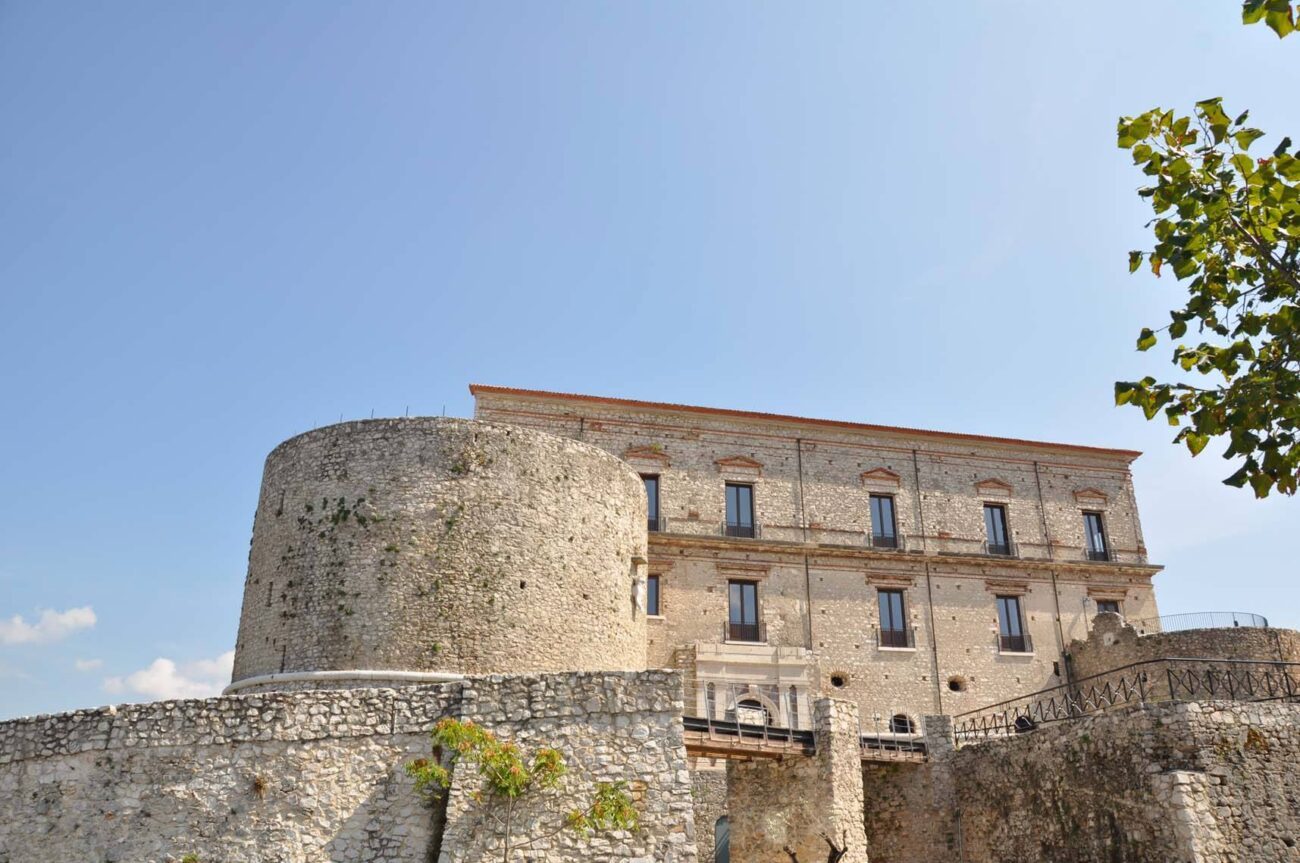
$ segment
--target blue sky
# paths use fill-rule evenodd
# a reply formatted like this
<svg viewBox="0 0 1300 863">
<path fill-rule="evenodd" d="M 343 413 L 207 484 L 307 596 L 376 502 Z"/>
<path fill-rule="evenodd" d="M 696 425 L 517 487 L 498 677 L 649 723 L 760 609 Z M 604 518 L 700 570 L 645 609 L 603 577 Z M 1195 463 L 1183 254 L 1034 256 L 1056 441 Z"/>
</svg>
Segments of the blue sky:
<svg viewBox="0 0 1300 863">
<path fill-rule="evenodd" d="M 1217 482 L 1231 470 L 1209 449 L 1196 461 L 1167 444 L 1173 430 L 1110 406 L 1113 380 L 1166 372 L 1166 352 L 1134 353 L 1134 336 L 1179 301 L 1176 282 L 1126 274 L 1126 251 L 1146 243 L 1138 175 L 1113 142 L 1117 115 L 1219 95 L 1276 137 L 1300 132 L 1295 95 L 1298 44 L 1240 24 L 1231 0 L 803 4 L 47 3 L 0 0 L 0 481 L 0 717 L 214 689 L 234 639 L 262 459 L 280 439 L 342 417 L 471 411 L 470 381 L 1145 449 L 1134 471 L 1163 611 L 1248 610 L 1300 627 L 1293 563 L 1297 501 L 1259 501 Z"/>
</svg>

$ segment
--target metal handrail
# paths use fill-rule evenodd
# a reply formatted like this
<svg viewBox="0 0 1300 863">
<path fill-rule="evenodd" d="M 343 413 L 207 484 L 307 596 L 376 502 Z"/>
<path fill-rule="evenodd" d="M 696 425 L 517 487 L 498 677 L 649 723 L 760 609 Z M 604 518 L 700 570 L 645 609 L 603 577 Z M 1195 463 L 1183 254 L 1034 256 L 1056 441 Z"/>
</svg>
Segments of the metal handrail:
<svg viewBox="0 0 1300 863">
<path fill-rule="evenodd" d="M 916 627 L 910 626 L 901 629 L 880 627 L 876 629 L 876 645 L 878 649 L 893 649 L 916 648 Z"/>
<path fill-rule="evenodd" d="M 1252 613 L 1224 611 L 1206 612 L 1186 613 L 1133 620 L 1129 620 L 1130 624 L 1141 633 L 1150 632 L 1169 632 L 1196 629 L 1223 628 L 1269 628 L 1268 618 Z"/>
<path fill-rule="evenodd" d="M 765 643 L 767 639 L 765 621 L 760 621 L 751 624 L 723 621 L 723 640 L 734 642 Z"/>
<path fill-rule="evenodd" d="M 1032 640 L 1028 631 L 1022 631 L 1021 635 L 1005 635 L 999 632 L 995 635 L 999 653 L 1024 654 L 1033 652 Z"/>
<path fill-rule="evenodd" d="M 1079 718 L 1120 706 L 1203 700 L 1258 701 L 1300 699 L 1300 662 L 1167 657 L 1128 664 L 1111 670 L 953 716 L 954 736 L 958 742 L 1026 733 L 1045 723 Z"/>
<path fill-rule="evenodd" d="M 1093 562 L 1108 562 L 1112 560 L 1111 552 L 1107 549 L 1094 549 L 1085 547 L 1083 552 L 1084 559 Z"/>
<path fill-rule="evenodd" d="M 728 523 L 724 521 L 721 526 L 721 535 L 728 537 L 751 538 L 760 538 L 761 533 L 759 524 L 757 522 L 749 525 Z"/>
<path fill-rule="evenodd" d="M 1005 545 L 1001 545 L 991 544 L 986 538 L 982 543 L 983 553 L 987 555 L 1001 557 L 1010 557 L 1014 558 L 1019 557 L 1019 552 L 1017 544 L 1009 540 Z"/>
<path fill-rule="evenodd" d="M 901 551 L 905 550 L 905 543 L 902 535 L 896 533 L 892 535 L 884 535 L 872 533 L 866 534 L 866 543 L 871 547 L 877 549 L 896 550 Z"/>
<path fill-rule="evenodd" d="M 648 527 L 648 532 L 666 532 L 667 528 L 667 518 L 661 514 L 653 517 L 648 517 L 647 521 Z"/>
</svg>

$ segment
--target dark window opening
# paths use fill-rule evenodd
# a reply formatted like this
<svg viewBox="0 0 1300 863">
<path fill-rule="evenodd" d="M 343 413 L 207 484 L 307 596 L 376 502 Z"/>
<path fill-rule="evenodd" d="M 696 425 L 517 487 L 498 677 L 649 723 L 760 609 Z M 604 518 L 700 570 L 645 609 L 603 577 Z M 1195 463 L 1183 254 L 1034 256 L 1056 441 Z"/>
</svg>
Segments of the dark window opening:
<svg viewBox="0 0 1300 863">
<path fill-rule="evenodd" d="M 916 733 L 915 723 L 907 716 L 903 714 L 897 714 L 892 717 L 890 721 L 890 732 L 896 734 L 906 734 L 910 735 Z"/>
<path fill-rule="evenodd" d="M 729 581 L 729 612 L 727 630 L 727 640 L 757 642 L 762 641 L 757 608 L 757 586 L 756 582 L 740 581 Z"/>
<path fill-rule="evenodd" d="M 915 646 L 910 641 L 910 631 L 906 623 L 905 615 L 904 594 L 902 590 L 894 589 L 880 589 L 878 593 L 880 640 L 880 647 L 906 648 Z"/>
<path fill-rule="evenodd" d="M 966 688 L 966 683 L 964 679 L 960 677 L 955 676 L 948 679 L 947 684 L 948 689 L 953 692 L 963 692 Z"/>
<path fill-rule="evenodd" d="M 659 477 L 655 475 L 643 475 L 642 477 L 645 487 L 647 499 L 648 530 L 654 532 L 663 530 L 660 515 Z"/>
<path fill-rule="evenodd" d="M 870 510 L 872 533 L 872 546 L 884 548 L 898 548 L 898 541 L 894 505 L 894 500 L 892 496 L 871 494 L 870 499 Z"/>
<path fill-rule="evenodd" d="M 660 576 L 657 574 L 650 574 L 647 579 L 647 614 L 656 616 L 660 615 Z"/>
<path fill-rule="evenodd" d="M 755 532 L 753 486 L 744 484 L 727 483 L 725 487 L 726 495 L 726 514 L 725 535 L 729 536 L 754 538 Z"/>
<path fill-rule="evenodd" d="M 1102 599 L 1096 601 L 1097 613 L 1110 613 L 1121 614 L 1121 606 L 1119 601 L 1115 600 L 1110 600 Z"/>
<path fill-rule="evenodd" d="M 1006 509 L 1003 505 L 984 504 L 987 550 L 989 554 L 1000 555 L 1010 555 L 1011 551 L 1007 525 Z"/>
<path fill-rule="evenodd" d="M 832 674 L 830 678 L 831 685 L 836 688 L 843 688 L 847 683 L 847 679 L 845 675 L 841 674 Z"/>
<path fill-rule="evenodd" d="M 730 863 L 729 848 L 729 817 L 724 815 L 716 819 L 714 830 L 714 848 L 713 859 L 714 863 Z"/>
<path fill-rule="evenodd" d="M 1087 559 L 1094 561 L 1106 561 L 1110 559 L 1104 531 L 1102 514 L 1098 512 L 1084 512 L 1084 518 Z"/>
<path fill-rule="evenodd" d="M 996 598 L 999 623 L 999 648 L 1004 652 L 1030 652 L 1030 645 L 1028 637 L 1024 630 L 1020 596 L 999 596 Z"/>
</svg>

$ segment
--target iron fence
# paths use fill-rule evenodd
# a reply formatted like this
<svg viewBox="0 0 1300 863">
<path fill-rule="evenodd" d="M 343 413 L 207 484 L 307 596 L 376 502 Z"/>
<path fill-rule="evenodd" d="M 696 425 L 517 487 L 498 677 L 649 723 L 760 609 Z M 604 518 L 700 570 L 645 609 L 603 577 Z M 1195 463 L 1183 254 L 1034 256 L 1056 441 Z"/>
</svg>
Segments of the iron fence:
<svg viewBox="0 0 1300 863">
<path fill-rule="evenodd" d="M 1300 663 L 1272 661 L 1185 658 L 1177 657 L 1139 662 L 1076 681 L 954 716 L 954 735 L 958 744 L 1029 732 L 1044 724 L 1084 717 L 1117 707 L 1164 702 L 1225 700 L 1238 701 L 1300 700 Z"/>
<path fill-rule="evenodd" d="M 1141 634 L 1199 629 L 1220 628 L 1268 628 L 1269 624 L 1267 618 L 1261 615 L 1251 613 L 1222 611 L 1168 615 L 1127 621 Z"/>
<path fill-rule="evenodd" d="M 727 537 L 750 538 L 760 538 L 760 529 L 758 524 L 745 524 L 724 522 L 721 527 L 721 534 Z"/>
<path fill-rule="evenodd" d="M 916 627 L 907 627 L 905 628 L 881 628 L 876 630 L 877 648 L 895 649 L 910 648 L 914 649 L 916 645 Z"/>
<path fill-rule="evenodd" d="M 723 641 L 736 642 L 747 642 L 760 644 L 766 642 L 766 630 L 764 622 L 751 623 L 723 621 Z"/>
</svg>

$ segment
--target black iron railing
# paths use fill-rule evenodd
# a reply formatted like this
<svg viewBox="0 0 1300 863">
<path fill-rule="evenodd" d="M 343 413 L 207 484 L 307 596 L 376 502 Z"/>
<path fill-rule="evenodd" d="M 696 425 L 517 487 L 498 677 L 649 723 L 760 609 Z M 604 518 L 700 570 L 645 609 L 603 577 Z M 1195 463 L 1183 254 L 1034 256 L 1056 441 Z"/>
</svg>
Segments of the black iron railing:
<svg viewBox="0 0 1300 863">
<path fill-rule="evenodd" d="M 915 628 L 882 628 L 877 631 L 877 647 L 882 648 L 915 648 Z"/>
<path fill-rule="evenodd" d="M 722 535 L 729 537 L 756 538 L 759 536 L 759 529 L 757 524 L 724 523 L 722 526 Z"/>
<path fill-rule="evenodd" d="M 1269 628 L 1269 623 L 1266 617 L 1252 613 L 1234 612 L 1200 612 L 1169 615 L 1160 617 L 1131 620 L 1130 624 L 1141 633 L 1169 632 L 1196 629 L 1223 628 Z"/>
<path fill-rule="evenodd" d="M 1002 544 L 989 542 L 985 541 L 984 545 L 985 553 L 994 556 L 1014 556 L 1014 546 L 1008 543 Z"/>
<path fill-rule="evenodd" d="M 666 530 L 666 519 L 661 516 L 652 516 L 648 518 L 647 528 L 649 532 L 661 532 Z"/>
<path fill-rule="evenodd" d="M 761 622 L 753 623 L 747 623 L 726 621 L 723 626 L 723 637 L 725 641 L 735 641 L 761 643 L 766 641 L 765 625 Z"/>
<path fill-rule="evenodd" d="M 1175 657 L 1139 662 L 1076 681 L 954 716 L 954 734 L 958 743 L 970 743 L 989 738 L 1030 732 L 1042 725 L 1091 715 L 1117 707 L 1165 702 L 1229 700 L 1236 701 L 1300 700 L 1300 663 Z"/>
<path fill-rule="evenodd" d="M 1103 562 L 1111 560 L 1110 553 L 1104 549 L 1085 549 L 1086 560 Z"/>
<path fill-rule="evenodd" d="M 1031 653 L 1033 650 L 1031 638 L 1027 632 L 1015 635 L 1001 634 L 998 635 L 998 648 L 1000 653 Z"/>
<path fill-rule="evenodd" d="M 901 546 L 898 535 L 892 535 L 872 534 L 870 537 L 870 543 L 873 548 L 886 549 L 899 549 Z"/>
</svg>

